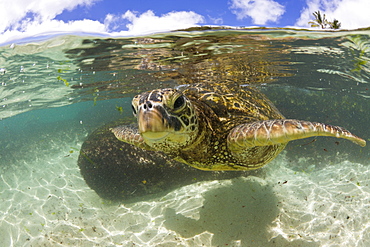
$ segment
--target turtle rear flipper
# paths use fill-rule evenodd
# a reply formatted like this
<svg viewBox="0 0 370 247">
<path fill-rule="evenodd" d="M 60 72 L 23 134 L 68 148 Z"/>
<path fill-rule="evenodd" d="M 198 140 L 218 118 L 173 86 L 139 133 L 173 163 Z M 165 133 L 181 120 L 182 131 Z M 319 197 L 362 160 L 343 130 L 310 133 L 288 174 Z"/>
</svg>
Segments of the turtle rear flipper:
<svg viewBox="0 0 370 247">
<path fill-rule="evenodd" d="M 231 130 L 228 136 L 228 147 L 234 152 L 242 151 L 246 148 L 249 148 L 257 146 L 265 146 L 286 143 L 293 140 L 302 139 L 315 136 L 328 136 L 347 139 L 363 147 L 366 146 L 366 141 L 359 137 L 354 135 L 344 128 L 337 126 L 328 125 L 321 123 L 289 119 L 279 119 L 277 120 L 269 120 L 252 122 L 240 125 Z"/>
</svg>

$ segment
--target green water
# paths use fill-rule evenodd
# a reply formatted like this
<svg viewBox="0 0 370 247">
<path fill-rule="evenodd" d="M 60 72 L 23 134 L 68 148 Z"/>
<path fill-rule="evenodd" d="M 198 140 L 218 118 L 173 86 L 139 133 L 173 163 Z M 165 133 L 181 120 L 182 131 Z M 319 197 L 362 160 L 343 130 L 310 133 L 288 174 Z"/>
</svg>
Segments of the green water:
<svg viewBox="0 0 370 247">
<path fill-rule="evenodd" d="M 203 182 L 181 187 L 157 198 L 124 205 L 111 204 L 101 199 L 87 186 L 79 172 L 77 162 L 79 149 L 90 133 L 106 123 L 132 115 L 130 102 L 133 95 L 147 90 L 203 82 L 235 82 L 240 85 L 256 87 L 268 96 L 285 117 L 321 122 L 342 126 L 369 141 L 370 104 L 369 100 L 370 54 L 369 31 L 327 32 L 316 32 L 293 30 L 219 30 L 199 32 L 174 32 L 143 37 L 117 38 L 87 37 L 70 35 L 0 47 L 0 80 L 0 192 L 0 235 L 6 246 L 52 246 L 61 245 L 90 246 L 94 245 L 109 246 L 202 246 L 304 246 L 367 246 L 370 242 L 369 220 L 362 216 L 368 214 L 370 202 L 369 147 L 362 148 L 350 142 L 333 138 L 314 138 L 291 142 L 281 156 L 264 168 L 265 176 Z M 230 226 L 226 232 L 223 226 Z"/>
</svg>

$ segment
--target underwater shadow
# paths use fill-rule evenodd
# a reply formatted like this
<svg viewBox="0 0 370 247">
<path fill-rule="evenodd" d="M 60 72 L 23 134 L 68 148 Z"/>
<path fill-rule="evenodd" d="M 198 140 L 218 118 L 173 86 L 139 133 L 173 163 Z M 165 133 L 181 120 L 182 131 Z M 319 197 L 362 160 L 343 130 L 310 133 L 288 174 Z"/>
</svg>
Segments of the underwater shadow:
<svg viewBox="0 0 370 247">
<path fill-rule="evenodd" d="M 204 196 L 204 203 L 199 212 L 199 219 L 197 220 L 183 216 L 182 214 L 176 213 L 174 209 L 169 208 L 165 210 L 164 214 L 165 220 L 164 224 L 166 228 L 174 231 L 183 237 L 190 238 L 207 231 L 213 235 L 212 242 L 212 246 L 306 246 L 320 246 L 316 243 L 308 243 L 303 241 L 297 240 L 290 242 L 280 236 L 270 240 L 271 234 L 268 230 L 272 223 L 279 214 L 277 197 L 275 197 L 271 187 L 262 179 L 252 176 L 247 178 L 238 178 L 232 180 L 232 184 L 206 192 Z"/>
<path fill-rule="evenodd" d="M 126 124 L 132 120 L 122 119 L 107 124 L 99 128 L 89 135 L 81 147 L 78 163 L 81 174 L 88 185 L 93 190 L 102 198 L 113 202 L 128 203 L 138 202 L 160 197 L 175 189 L 191 184 L 202 181 L 218 180 L 258 174 L 258 171 L 225 172 L 209 171 L 203 171 L 175 161 L 170 158 L 163 153 L 143 150 L 132 145 L 119 141 L 109 129 L 122 124 Z"/>
</svg>

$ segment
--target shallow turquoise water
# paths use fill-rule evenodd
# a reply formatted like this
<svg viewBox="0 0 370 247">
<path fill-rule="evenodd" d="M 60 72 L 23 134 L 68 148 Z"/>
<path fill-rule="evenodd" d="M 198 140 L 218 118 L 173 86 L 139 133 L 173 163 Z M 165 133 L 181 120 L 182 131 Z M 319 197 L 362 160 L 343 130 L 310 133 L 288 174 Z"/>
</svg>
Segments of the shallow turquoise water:
<svg viewBox="0 0 370 247">
<path fill-rule="evenodd" d="M 149 89 L 201 82 L 233 80 L 242 85 L 256 86 L 269 97 L 286 117 L 322 122 L 342 126 L 369 141 L 370 106 L 369 101 L 370 54 L 369 31 L 335 32 L 315 32 L 292 30 L 234 31 L 177 32 L 141 37 L 116 39 L 96 37 L 62 36 L 11 46 L 0 47 L 0 66 L 5 72 L 0 73 L 0 168 L 1 172 L 0 235 L 6 246 L 49 246 L 64 245 L 87 246 L 95 245 L 108 246 L 120 245 L 127 246 L 202 246 L 303 246 L 367 246 L 370 242 L 370 232 L 368 215 L 370 202 L 369 147 L 361 148 L 348 141 L 326 138 L 311 139 L 291 142 L 284 153 L 264 168 L 264 175 L 218 181 L 201 182 L 181 187 L 157 198 L 128 204 L 110 203 L 101 199 L 86 184 L 79 172 L 77 164 L 78 152 L 87 135 L 104 124 L 131 115 L 130 101 L 133 95 Z"/>
</svg>

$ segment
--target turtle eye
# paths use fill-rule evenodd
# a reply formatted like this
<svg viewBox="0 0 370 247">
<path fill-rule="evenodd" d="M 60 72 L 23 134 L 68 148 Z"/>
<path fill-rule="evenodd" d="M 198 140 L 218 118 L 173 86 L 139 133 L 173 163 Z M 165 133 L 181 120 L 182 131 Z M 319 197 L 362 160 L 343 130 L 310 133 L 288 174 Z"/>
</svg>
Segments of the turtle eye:
<svg viewBox="0 0 370 247">
<path fill-rule="evenodd" d="M 178 109 L 184 105 L 185 101 L 184 96 L 180 95 L 182 96 L 178 97 L 174 103 L 174 108 L 175 110 Z"/>
<path fill-rule="evenodd" d="M 137 112 L 136 107 L 135 109 L 134 105 L 131 105 L 134 117 L 135 115 L 136 117 Z"/>
</svg>

